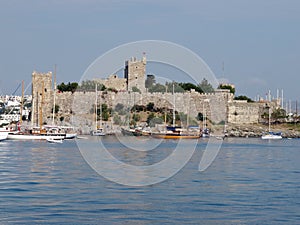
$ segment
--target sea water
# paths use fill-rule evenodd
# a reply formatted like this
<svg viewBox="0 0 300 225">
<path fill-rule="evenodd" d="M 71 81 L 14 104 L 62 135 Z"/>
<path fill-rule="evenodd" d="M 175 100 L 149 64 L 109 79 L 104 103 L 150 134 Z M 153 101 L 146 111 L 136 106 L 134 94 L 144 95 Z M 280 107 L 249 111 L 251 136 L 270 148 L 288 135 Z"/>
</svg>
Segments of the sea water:
<svg viewBox="0 0 300 225">
<path fill-rule="evenodd" d="M 128 186 L 115 183 L 101 176 L 90 167 L 81 154 L 75 140 L 66 141 L 62 144 L 49 143 L 42 141 L 6 141 L 0 142 L 0 224 L 300 224 L 300 139 L 287 139 L 270 141 L 253 138 L 228 138 L 223 141 L 220 151 L 211 165 L 203 172 L 198 171 L 199 162 L 206 148 L 207 140 L 200 140 L 192 157 L 184 167 L 172 177 L 160 183 L 139 187 Z M 127 149 L 113 137 L 102 137 L 101 141 L 111 148 L 115 157 L 122 161 L 136 165 L 149 165 L 169 156 L 178 141 L 166 140 L 162 141 L 155 150 L 148 153 Z M 152 140 L 140 139 L 146 144 Z"/>
</svg>

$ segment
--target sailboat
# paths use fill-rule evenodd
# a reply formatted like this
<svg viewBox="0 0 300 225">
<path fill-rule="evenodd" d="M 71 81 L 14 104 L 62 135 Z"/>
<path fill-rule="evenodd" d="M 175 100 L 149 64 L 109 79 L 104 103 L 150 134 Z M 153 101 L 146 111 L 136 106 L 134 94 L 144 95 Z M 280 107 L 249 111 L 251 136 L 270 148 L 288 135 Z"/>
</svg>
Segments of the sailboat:
<svg viewBox="0 0 300 225">
<path fill-rule="evenodd" d="M 42 111 L 44 100 L 44 83 L 42 83 L 42 96 L 41 105 L 39 109 L 39 127 L 28 128 L 23 130 L 21 130 L 22 119 L 22 115 L 20 115 L 20 119 L 19 123 L 18 130 L 14 131 L 8 133 L 7 139 L 16 140 L 46 140 L 50 138 L 54 140 L 62 140 L 65 138 L 64 134 L 56 133 L 50 133 L 45 129 L 43 128 L 42 119 Z M 22 82 L 22 98 L 21 102 L 23 103 L 24 89 L 24 82 Z M 23 104 L 22 103 L 21 106 L 21 110 L 23 106 Z"/>
<path fill-rule="evenodd" d="M 173 125 L 171 126 L 167 126 L 165 132 L 156 133 L 152 133 L 152 137 L 156 138 L 169 139 L 197 139 L 201 136 L 199 134 L 195 133 L 191 133 L 179 126 L 176 126 L 175 123 L 175 103 L 174 86 L 174 82 L 173 84 L 173 92 L 172 90 L 173 96 Z"/>
<path fill-rule="evenodd" d="M 262 136 L 261 138 L 265 140 L 275 140 L 282 139 L 282 135 L 281 132 L 272 132 L 271 129 L 271 111 L 269 106 L 269 112 L 268 127 L 268 133 L 263 135 Z"/>
<path fill-rule="evenodd" d="M 95 89 L 95 94 L 96 92 L 95 101 L 95 129 L 91 131 L 91 135 L 94 136 L 104 136 L 106 135 L 103 128 L 99 127 L 98 128 L 97 112 L 98 96 L 97 88 L 97 84 L 96 82 Z M 100 127 L 102 123 L 102 110 L 101 101 L 100 103 Z"/>
<path fill-rule="evenodd" d="M 206 113 L 204 105 L 204 101 L 203 103 L 203 130 L 201 136 L 202 137 L 209 137 L 210 135 L 210 131 L 206 126 L 207 120 Z"/>
<path fill-rule="evenodd" d="M 46 126 L 44 126 L 46 129 L 52 133 L 61 133 L 65 135 L 65 139 L 73 139 L 77 137 L 77 133 L 75 131 L 74 127 L 68 126 L 59 126 L 55 125 L 55 117 L 56 99 L 56 90 L 57 86 L 56 81 L 56 66 L 55 64 L 54 75 L 54 83 L 53 100 L 52 118 L 52 125 Z"/>
</svg>

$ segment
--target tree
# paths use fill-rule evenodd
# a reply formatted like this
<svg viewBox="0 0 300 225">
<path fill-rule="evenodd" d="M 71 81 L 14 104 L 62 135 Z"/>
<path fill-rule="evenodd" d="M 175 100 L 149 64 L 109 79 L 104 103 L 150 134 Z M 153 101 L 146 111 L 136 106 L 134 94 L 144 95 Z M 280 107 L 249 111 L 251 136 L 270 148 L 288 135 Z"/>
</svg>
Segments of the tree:
<svg viewBox="0 0 300 225">
<path fill-rule="evenodd" d="M 252 99 L 247 97 L 248 96 L 241 95 L 233 98 L 235 99 L 233 100 L 247 100 L 247 102 L 254 102 Z"/>
<path fill-rule="evenodd" d="M 156 117 L 154 113 L 153 113 L 149 114 L 149 115 L 147 119 L 147 122 L 150 127 L 154 127 L 156 123 L 157 124 L 161 124 L 163 123 L 163 119 L 158 117 Z"/>
<path fill-rule="evenodd" d="M 179 83 L 175 82 L 166 82 L 167 91 L 169 92 L 173 92 L 173 84 L 174 86 L 174 92 L 179 92 L 181 93 L 185 91 L 180 85 Z"/>
<path fill-rule="evenodd" d="M 140 89 L 135 86 L 133 86 L 132 89 L 133 92 L 136 92 L 141 93 Z"/>
<path fill-rule="evenodd" d="M 64 82 L 63 82 L 59 85 L 57 85 L 57 89 L 62 92 L 69 91 L 73 93 L 77 90 L 78 86 L 78 83 L 74 82 L 70 83 L 69 81 L 68 84 L 64 84 Z"/>
<path fill-rule="evenodd" d="M 148 90 L 150 93 L 157 92 L 165 92 L 166 91 L 166 87 L 163 85 L 158 83 L 148 88 Z"/>
<path fill-rule="evenodd" d="M 279 108 L 277 109 L 276 109 L 272 112 L 271 117 L 275 119 L 281 119 L 286 118 L 286 111 L 283 109 Z"/>
<path fill-rule="evenodd" d="M 90 80 L 85 80 L 87 81 L 83 81 L 82 80 L 81 85 L 78 86 L 78 90 L 85 91 L 94 91 L 96 86 L 96 82 L 97 84 L 97 89 L 98 91 L 102 91 L 106 90 L 106 89 L 105 85 L 102 84 L 96 81 Z"/>
<path fill-rule="evenodd" d="M 150 74 L 148 75 L 147 76 L 145 83 L 145 87 L 148 88 L 152 87 L 156 82 L 155 77 L 155 76 Z"/>
<path fill-rule="evenodd" d="M 219 89 L 226 89 L 230 90 L 230 93 L 235 94 L 235 89 L 233 85 L 225 84 L 220 84 L 218 88 Z"/>
<path fill-rule="evenodd" d="M 154 103 L 153 102 L 149 102 L 146 107 L 147 111 L 149 111 L 153 112 L 154 110 Z"/>
<path fill-rule="evenodd" d="M 155 119 L 155 117 L 154 113 L 150 113 L 148 116 L 146 121 L 149 126 L 151 121 L 154 117 Z"/>
<path fill-rule="evenodd" d="M 199 85 L 198 83 L 198 87 L 202 90 L 202 92 L 206 93 L 210 93 L 214 92 L 214 90 L 213 86 L 209 83 L 207 79 L 203 78 L 203 79 Z"/>
<path fill-rule="evenodd" d="M 117 103 L 116 107 L 115 105 L 115 111 L 118 112 L 119 112 L 124 109 L 124 105 L 120 103 Z"/>
<path fill-rule="evenodd" d="M 196 92 L 203 93 L 203 90 L 198 86 L 194 84 L 190 83 L 179 83 L 179 85 L 182 89 L 186 91 L 191 91 L 189 90 L 194 89 Z"/>
<path fill-rule="evenodd" d="M 133 114 L 133 118 L 132 119 L 137 122 L 140 121 L 141 118 L 139 114 Z"/>
<path fill-rule="evenodd" d="M 119 125 L 121 125 L 121 117 L 118 115 L 114 115 L 113 119 L 114 123 L 114 124 Z"/>
</svg>

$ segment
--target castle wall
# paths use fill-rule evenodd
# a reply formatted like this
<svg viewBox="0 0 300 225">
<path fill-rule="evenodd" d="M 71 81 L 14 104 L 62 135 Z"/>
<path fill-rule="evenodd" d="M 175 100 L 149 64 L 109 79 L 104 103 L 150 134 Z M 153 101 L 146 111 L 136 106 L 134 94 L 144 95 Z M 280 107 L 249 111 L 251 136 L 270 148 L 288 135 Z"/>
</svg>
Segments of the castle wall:
<svg viewBox="0 0 300 225">
<path fill-rule="evenodd" d="M 185 113 L 190 115 L 191 118 L 195 118 L 199 112 L 206 115 L 210 120 L 216 123 L 226 120 L 226 112 L 227 106 L 226 101 L 232 98 L 231 94 L 226 92 L 220 92 L 209 94 L 201 94 L 196 92 L 175 93 L 174 97 L 171 93 L 148 93 L 126 92 L 118 92 L 98 91 L 98 97 L 97 95 L 98 104 L 107 104 L 109 108 L 114 109 L 117 104 L 119 103 L 123 104 L 126 108 L 130 108 L 134 105 L 146 105 L 151 102 L 153 102 L 155 107 L 161 108 L 165 107 L 173 110 L 173 103 L 175 99 L 175 107 L 176 111 Z M 60 124 L 60 120 L 63 116 L 63 123 L 72 125 L 81 128 L 83 132 L 88 133 L 90 128 L 94 126 L 94 120 L 93 108 L 96 98 L 95 92 L 77 92 L 73 93 L 69 92 L 64 92 L 62 93 L 56 93 L 56 103 L 60 108 L 59 112 L 55 116 L 56 120 L 56 124 Z M 48 117 L 48 124 L 51 124 L 52 116 L 52 112 L 49 110 Z"/>
<path fill-rule="evenodd" d="M 104 85 L 107 88 L 111 88 L 115 89 L 119 91 L 123 91 L 127 90 L 127 86 L 126 79 L 124 78 L 120 78 L 116 75 L 114 74 L 105 79 L 96 79 L 97 82 Z"/>
<path fill-rule="evenodd" d="M 260 109 L 260 104 L 258 103 L 249 103 L 246 101 L 234 101 L 228 104 L 228 121 L 229 123 L 238 124 L 249 124 L 258 123 L 259 121 L 260 113 L 259 115 Z"/>
</svg>

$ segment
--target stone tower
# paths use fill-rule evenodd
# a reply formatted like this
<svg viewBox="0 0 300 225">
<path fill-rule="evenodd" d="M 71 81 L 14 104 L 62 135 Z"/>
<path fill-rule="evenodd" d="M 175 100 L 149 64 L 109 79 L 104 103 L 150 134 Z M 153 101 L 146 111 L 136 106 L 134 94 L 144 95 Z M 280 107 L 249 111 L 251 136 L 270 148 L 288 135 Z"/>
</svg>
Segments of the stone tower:
<svg viewBox="0 0 300 225">
<path fill-rule="evenodd" d="M 127 85 L 127 89 L 128 91 L 132 91 L 133 86 L 134 87 L 138 88 L 143 94 L 146 90 L 145 87 L 145 83 L 146 63 L 146 58 L 147 57 L 143 56 L 141 61 L 139 61 L 134 57 L 127 61 L 125 61 L 124 77 L 126 80 Z"/>
<path fill-rule="evenodd" d="M 45 121 L 47 120 L 47 115 L 48 117 L 50 113 L 53 106 L 52 102 L 53 98 L 52 81 L 52 72 L 44 73 L 39 73 L 35 71 L 33 71 L 32 76 L 32 116 L 31 118 L 33 125 L 39 125 Z M 40 112 L 42 112 L 42 116 L 41 114 Z"/>
</svg>

